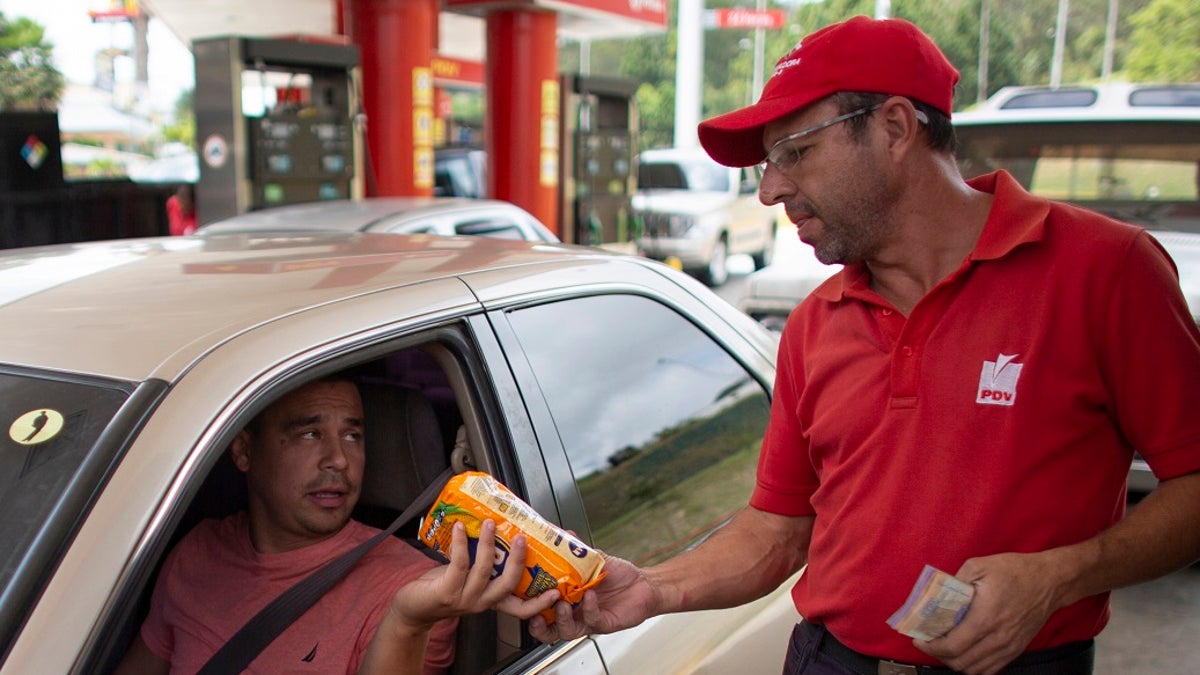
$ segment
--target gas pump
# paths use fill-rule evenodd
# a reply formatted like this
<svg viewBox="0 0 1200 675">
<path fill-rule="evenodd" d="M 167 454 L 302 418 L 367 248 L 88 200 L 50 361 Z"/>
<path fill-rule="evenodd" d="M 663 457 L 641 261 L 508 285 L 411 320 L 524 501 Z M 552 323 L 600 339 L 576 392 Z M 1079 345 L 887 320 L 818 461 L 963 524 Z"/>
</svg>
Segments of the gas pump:
<svg viewBox="0 0 1200 675">
<path fill-rule="evenodd" d="M 634 165 L 636 154 L 637 111 L 634 96 L 637 85 L 634 81 L 616 78 L 575 75 L 565 75 L 560 89 L 562 93 L 563 173 L 560 221 L 564 240 L 569 242 L 611 248 L 631 253 L 636 250 L 636 240 L 639 235 L 630 214 L 629 200 L 637 185 Z"/>
<path fill-rule="evenodd" d="M 356 83 L 359 59 L 357 46 L 300 40 L 228 36 L 195 40 L 193 47 L 196 73 L 195 110 L 201 170 L 196 192 L 197 221 L 202 224 L 264 207 L 321 200 L 360 197 L 362 192 L 358 165 L 363 138 L 357 124 Z"/>
</svg>

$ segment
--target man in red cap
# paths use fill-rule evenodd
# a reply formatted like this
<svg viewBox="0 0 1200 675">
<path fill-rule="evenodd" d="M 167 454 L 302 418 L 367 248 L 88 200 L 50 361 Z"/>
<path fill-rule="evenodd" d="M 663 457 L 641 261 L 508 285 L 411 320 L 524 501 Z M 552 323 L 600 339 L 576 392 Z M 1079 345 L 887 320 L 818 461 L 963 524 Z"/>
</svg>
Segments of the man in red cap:
<svg viewBox="0 0 1200 675">
<path fill-rule="evenodd" d="M 1069 675 L 1092 672 L 1093 640 L 1109 619 L 1108 591 L 1169 573 L 1200 558 L 1200 418 L 1193 411 L 1200 384 L 1200 339 L 1169 257 L 1144 231 L 1087 211 L 1031 196 L 1004 171 L 964 181 L 956 167 L 950 114 L 958 73 L 928 37 L 907 21 L 857 18 L 812 33 L 780 60 L 758 103 L 700 124 L 699 141 L 718 162 L 736 167 L 762 164 L 761 201 L 781 204 L 821 261 L 845 265 L 792 312 L 782 336 L 771 417 L 749 506 L 697 548 L 645 570 L 610 558 L 607 579 L 573 611 L 560 603 L 554 627 L 534 620 L 533 633 L 545 641 L 622 629 L 661 613 L 733 606 L 763 596 L 807 564 L 792 594 L 803 621 L 794 631 L 784 672 L 818 674 L 959 672 Z M 934 634 L 911 638 L 889 624 L 928 565 L 959 577 L 971 604 Z M 1136 449 L 1161 480 L 1158 489 L 1125 516 L 1125 480 Z"/>
</svg>

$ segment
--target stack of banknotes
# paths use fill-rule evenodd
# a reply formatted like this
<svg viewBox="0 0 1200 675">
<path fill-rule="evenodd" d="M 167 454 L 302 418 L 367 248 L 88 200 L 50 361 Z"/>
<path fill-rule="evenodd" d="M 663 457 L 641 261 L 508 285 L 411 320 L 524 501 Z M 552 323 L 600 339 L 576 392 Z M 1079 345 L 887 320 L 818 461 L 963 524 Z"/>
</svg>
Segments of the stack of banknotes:
<svg viewBox="0 0 1200 675">
<path fill-rule="evenodd" d="M 974 594 L 974 586 L 931 566 L 926 565 L 905 602 L 887 621 L 892 628 L 905 635 L 927 641 L 942 636 L 959 623 L 965 617 Z"/>
</svg>

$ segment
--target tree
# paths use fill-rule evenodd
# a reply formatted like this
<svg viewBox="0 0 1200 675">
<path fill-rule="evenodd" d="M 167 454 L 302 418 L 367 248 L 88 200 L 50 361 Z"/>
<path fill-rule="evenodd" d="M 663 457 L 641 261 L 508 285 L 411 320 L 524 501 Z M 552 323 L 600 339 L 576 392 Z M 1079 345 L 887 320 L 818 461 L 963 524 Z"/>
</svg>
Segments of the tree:
<svg viewBox="0 0 1200 675">
<path fill-rule="evenodd" d="M 1177 82 L 1200 82 L 1200 14 L 1196 10 L 1193 0 L 1154 0 L 1131 18 L 1133 28 L 1131 40 L 1133 44 L 1126 62 L 1126 75 L 1134 81 Z"/>
<path fill-rule="evenodd" d="M 195 147 L 195 136 L 196 130 L 194 110 L 194 90 L 186 90 L 181 93 L 174 105 L 173 121 L 169 124 L 163 126 L 162 133 L 163 141 L 181 143 L 193 148 Z"/>
<path fill-rule="evenodd" d="M 45 40 L 44 27 L 27 18 L 18 18 L 11 22 L 0 12 L 0 110 L 52 110 L 57 108 L 65 86 L 65 78 L 51 63 L 52 44 Z"/>
<path fill-rule="evenodd" d="M 1059 3 L 1048 0 L 892 0 L 891 16 L 910 20 L 929 34 L 961 73 L 955 99 L 956 110 L 966 108 L 978 100 L 982 3 L 989 2 L 990 17 L 987 90 L 984 97 L 1005 86 L 1049 83 Z M 1200 81 L 1200 12 L 1194 11 L 1195 0 L 1119 0 L 1113 64 L 1118 76 L 1133 81 Z M 601 41 L 591 44 L 591 73 L 628 77 L 640 83 L 637 95 L 641 126 L 640 148 L 668 146 L 673 140 L 677 0 L 669 2 L 667 32 L 634 39 Z M 703 119 L 744 106 L 748 102 L 754 55 L 743 44 L 752 31 L 706 30 L 702 114 Z M 1062 78 L 1065 83 L 1093 82 L 1102 76 L 1106 25 L 1111 0 L 1071 0 Z M 789 11 L 786 29 L 766 31 L 764 80 L 772 74 L 775 61 L 789 51 L 802 36 L 857 15 L 874 15 L 875 0 L 827 0 L 805 3 L 772 1 L 767 7 Z M 755 6 L 754 0 L 705 0 L 705 8 Z M 560 62 L 569 72 L 578 68 L 577 46 L 564 48 Z"/>
</svg>

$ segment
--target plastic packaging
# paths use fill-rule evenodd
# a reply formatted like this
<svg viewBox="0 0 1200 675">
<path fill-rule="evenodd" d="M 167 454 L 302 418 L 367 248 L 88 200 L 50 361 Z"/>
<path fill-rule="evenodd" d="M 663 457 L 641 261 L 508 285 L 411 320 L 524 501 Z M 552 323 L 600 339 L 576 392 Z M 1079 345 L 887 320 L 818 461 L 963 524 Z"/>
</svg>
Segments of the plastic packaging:
<svg viewBox="0 0 1200 675">
<path fill-rule="evenodd" d="M 464 522 L 472 564 L 483 522 L 488 519 L 495 521 L 496 555 L 492 579 L 504 571 L 513 539 L 519 534 L 527 535 L 527 555 L 522 578 L 514 592 L 517 597 L 532 598 L 548 590 L 558 588 L 562 599 L 574 604 L 581 600 L 585 591 L 603 579 L 604 558 L 570 534 L 541 517 L 537 512 L 490 475 L 479 472 L 464 472 L 451 478 L 421 523 L 419 539 L 444 556 L 449 557 L 453 522 Z M 554 621 L 554 612 L 552 608 L 542 614 L 549 623 Z"/>
</svg>

